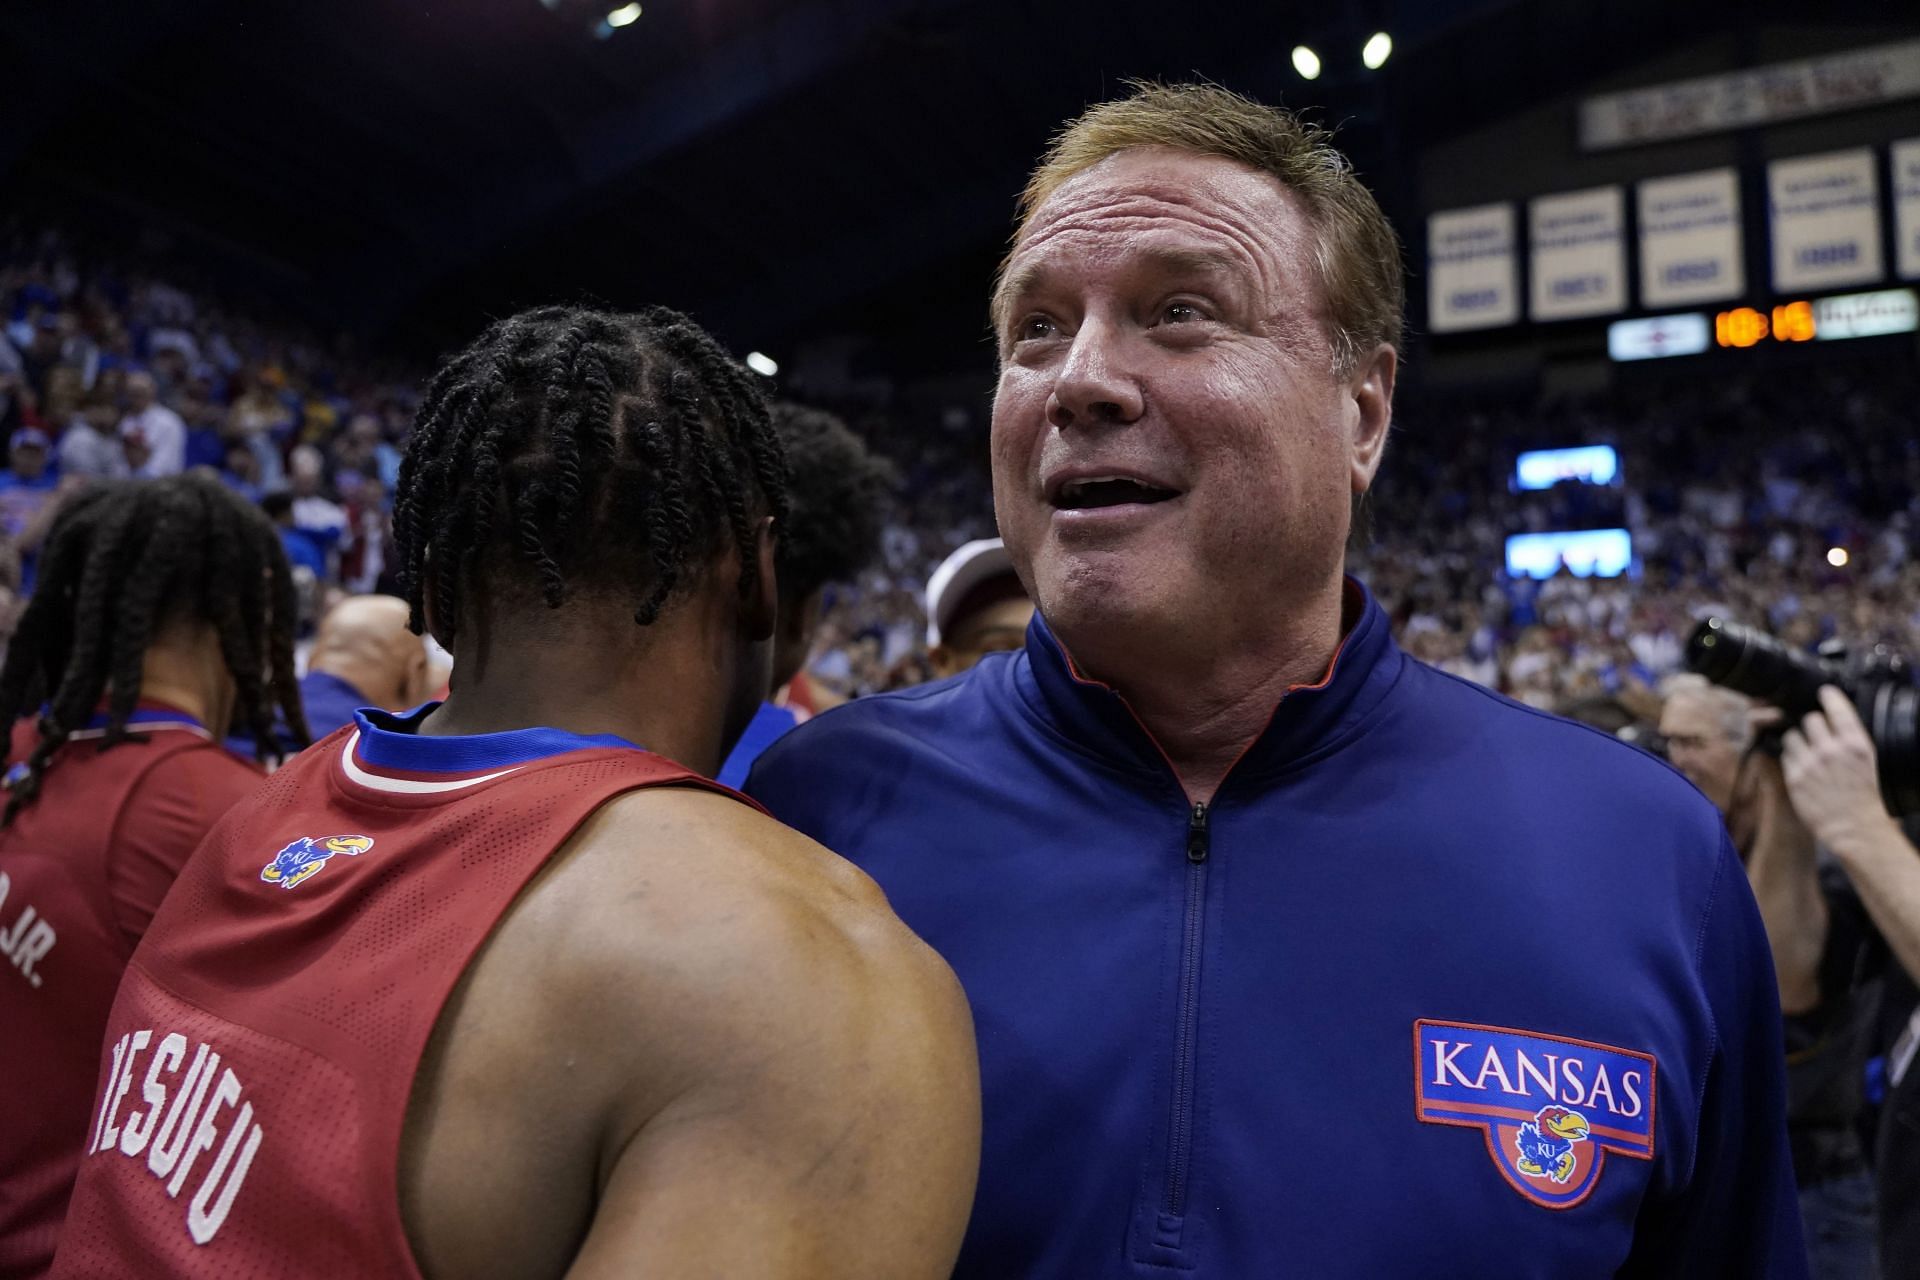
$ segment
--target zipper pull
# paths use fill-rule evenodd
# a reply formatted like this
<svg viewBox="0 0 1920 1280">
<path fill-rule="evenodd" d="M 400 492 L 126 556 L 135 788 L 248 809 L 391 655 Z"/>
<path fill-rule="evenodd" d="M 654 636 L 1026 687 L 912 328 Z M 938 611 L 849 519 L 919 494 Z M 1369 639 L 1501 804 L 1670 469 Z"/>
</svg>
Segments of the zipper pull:
<svg viewBox="0 0 1920 1280">
<path fill-rule="evenodd" d="M 1186 844 L 1186 855 L 1189 862 L 1196 864 L 1203 863 L 1207 860 L 1210 850 L 1207 805 L 1197 802 L 1191 812 Z"/>
</svg>

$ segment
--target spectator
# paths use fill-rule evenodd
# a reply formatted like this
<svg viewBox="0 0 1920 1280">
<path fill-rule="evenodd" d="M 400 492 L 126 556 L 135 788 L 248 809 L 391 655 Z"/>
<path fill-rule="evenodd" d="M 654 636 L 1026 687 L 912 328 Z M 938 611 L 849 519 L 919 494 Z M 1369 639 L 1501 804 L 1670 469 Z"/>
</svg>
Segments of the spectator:
<svg viewBox="0 0 1920 1280">
<path fill-rule="evenodd" d="M 296 526 L 309 532 L 335 546 L 347 532 L 348 520 L 345 509 L 325 495 L 325 457 L 318 448 L 309 443 L 294 448 L 290 458 L 289 480 L 293 499 L 292 512 Z"/>
<path fill-rule="evenodd" d="M 120 423 L 120 432 L 126 449 L 129 469 L 137 477 L 157 478 L 179 474 L 184 469 L 187 429 L 180 415 L 157 401 L 156 383 L 151 373 L 135 372 L 126 379 L 127 414 Z"/>
<path fill-rule="evenodd" d="M 290 436 L 293 425 L 292 413 L 275 392 L 279 374 L 263 369 L 249 381 L 241 395 L 235 399 L 228 413 L 227 438 L 245 441 L 259 459 L 260 485 L 269 490 L 281 488 L 286 483 L 280 442 Z"/>
<path fill-rule="evenodd" d="M 316 741 L 351 721 L 357 709 L 368 707 L 395 712 L 408 710 L 427 700 L 437 688 L 423 638 L 411 632 L 406 601 L 378 594 L 348 597 L 325 612 L 298 687 L 309 735 Z M 251 733 L 230 735 L 226 744 L 229 750 L 249 759 L 259 755 Z M 297 748 L 283 720 L 275 724 L 277 754 L 286 754 Z"/>
<path fill-rule="evenodd" d="M 294 498 L 289 492 L 279 491 L 265 496 L 260 503 L 262 509 L 276 527 L 287 558 L 295 570 L 305 570 L 312 580 L 324 582 L 328 574 L 328 543 L 317 537 L 310 531 L 298 526 L 294 516 Z"/>
<path fill-rule="evenodd" d="M 310 728 L 316 737 L 347 723 L 361 706 L 402 713 L 418 705 L 435 692 L 423 637 L 411 632 L 406 601 L 383 595 L 352 596 L 332 608 L 322 620 L 301 686 Z"/>
<path fill-rule="evenodd" d="M 58 488 L 59 479 L 49 464 L 51 442 L 45 432 L 33 427 L 16 429 L 9 438 L 8 468 L 0 474 L 0 527 L 11 538 L 19 540 Z"/>
<path fill-rule="evenodd" d="M 264 498 L 258 456 L 247 441 L 235 440 L 228 443 L 219 476 L 224 483 L 251 502 L 259 503 Z"/>
<path fill-rule="evenodd" d="M 58 452 L 60 472 L 63 476 L 102 479 L 123 477 L 128 474 L 125 453 L 116 429 L 117 414 L 113 401 L 104 395 L 93 395 L 85 400 L 80 412 L 73 417 L 59 441 Z"/>
<path fill-rule="evenodd" d="M 972 541 L 955 550 L 934 572 L 927 587 L 927 647 L 931 674 L 940 679 L 970 670 L 988 653 L 1016 650 L 1025 644 L 1026 632 L 1034 613 L 1033 604 L 1021 584 L 1001 538 Z"/>
</svg>

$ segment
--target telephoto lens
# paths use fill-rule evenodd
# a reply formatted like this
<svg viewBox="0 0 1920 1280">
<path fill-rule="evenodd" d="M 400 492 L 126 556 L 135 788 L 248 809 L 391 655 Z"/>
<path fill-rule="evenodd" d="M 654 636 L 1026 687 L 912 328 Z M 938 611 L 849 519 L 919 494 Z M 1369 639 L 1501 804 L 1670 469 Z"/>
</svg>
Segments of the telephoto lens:
<svg viewBox="0 0 1920 1280">
<path fill-rule="evenodd" d="M 1845 688 L 1845 673 L 1837 665 L 1795 650 L 1764 631 L 1716 617 L 1708 617 L 1695 629 L 1686 646 L 1687 667 L 1711 681 L 1781 709 L 1792 723 L 1819 708 L 1818 689 L 1826 683 Z"/>
<path fill-rule="evenodd" d="M 1841 662 L 1796 651 L 1763 631 L 1711 616 L 1694 629 L 1686 648 L 1687 667 L 1717 684 L 1783 710 L 1789 727 L 1819 708 L 1818 688 L 1829 684 L 1839 688 L 1859 712 L 1875 747 L 1881 793 L 1890 812 L 1898 818 L 1920 813 L 1920 690 L 1903 677 L 1899 663 L 1883 671 L 1853 671 Z"/>
</svg>

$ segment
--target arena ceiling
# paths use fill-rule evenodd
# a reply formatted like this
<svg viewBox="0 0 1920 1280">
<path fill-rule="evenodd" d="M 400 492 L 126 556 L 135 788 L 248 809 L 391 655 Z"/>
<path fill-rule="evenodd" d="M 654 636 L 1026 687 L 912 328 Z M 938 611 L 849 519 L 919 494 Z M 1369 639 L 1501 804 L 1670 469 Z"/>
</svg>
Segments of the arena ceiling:
<svg viewBox="0 0 1920 1280">
<path fill-rule="evenodd" d="M 592 32 L 611 0 L 180 0 L 167 4 L 31 0 L 0 7 L 0 59 L 9 83 L 0 125 L 0 177 L 17 211 L 80 205 L 212 247 L 292 305 L 376 337 L 429 346 L 472 330 L 481 317 L 537 301 L 589 296 L 625 306 L 661 301 L 693 311 L 737 347 L 779 351 L 814 335 L 853 333 L 892 371 L 953 369 L 957 352 L 984 351 L 984 291 L 1026 168 L 1060 120 L 1130 77 L 1208 78 L 1270 100 L 1320 109 L 1403 227 L 1412 225 L 1411 160 L 1433 142 L 1644 61 L 1652 51 L 1752 23 L 1804 19 L 1804 6 L 1759 0 L 1736 7 L 1651 0 L 1363 0 L 1345 5 L 1096 0 L 647 0 L 638 20 L 602 39 Z M 1886 22 L 1885 4 L 1829 0 L 1822 24 Z M 1396 50 L 1381 73 L 1363 71 L 1357 50 L 1374 29 L 1391 32 Z M 1289 49 L 1303 41 L 1322 52 L 1327 73 L 1309 85 L 1289 67 Z"/>
</svg>

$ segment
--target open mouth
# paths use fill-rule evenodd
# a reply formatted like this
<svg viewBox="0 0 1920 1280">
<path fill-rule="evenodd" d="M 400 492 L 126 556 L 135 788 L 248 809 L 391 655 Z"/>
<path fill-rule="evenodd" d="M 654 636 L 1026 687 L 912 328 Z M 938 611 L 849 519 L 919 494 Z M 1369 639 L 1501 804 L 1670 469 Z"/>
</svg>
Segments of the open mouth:
<svg viewBox="0 0 1920 1280">
<path fill-rule="evenodd" d="M 1086 510 L 1133 504 L 1145 505 L 1168 501 L 1180 495 L 1175 491 L 1125 477 L 1094 477 L 1069 482 L 1061 486 L 1052 503 L 1059 510 Z"/>
</svg>

